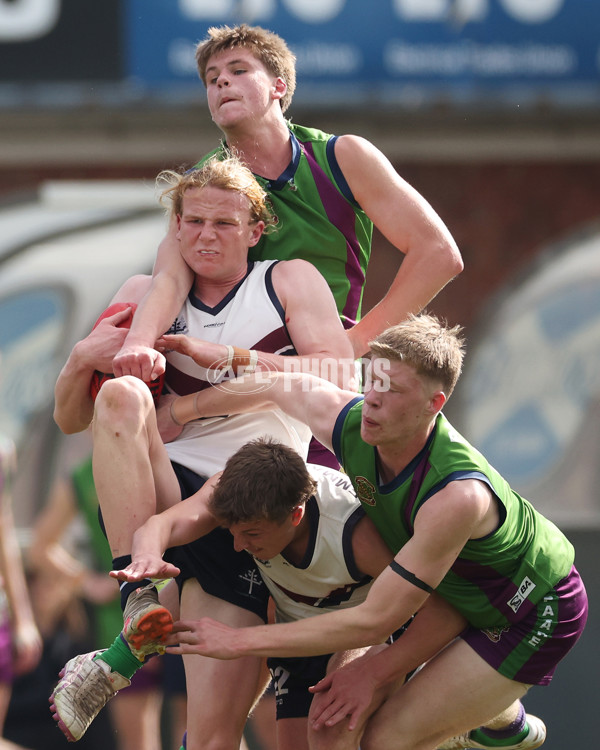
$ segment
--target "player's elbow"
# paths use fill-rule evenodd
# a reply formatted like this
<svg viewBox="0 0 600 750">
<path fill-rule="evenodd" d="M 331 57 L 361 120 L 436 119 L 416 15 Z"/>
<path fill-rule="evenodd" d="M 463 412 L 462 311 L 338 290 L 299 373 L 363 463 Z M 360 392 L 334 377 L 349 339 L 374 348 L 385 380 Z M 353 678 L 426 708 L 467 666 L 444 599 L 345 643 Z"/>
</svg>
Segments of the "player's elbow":
<svg viewBox="0 0 600 750">
<path fill-rule="evenodd" d="M 444 267 L 447 271 L 447 276 L 452 279 L 459 275 L 464 269 L 464 262 L 458 248 L 454 242 L 447 241 L 443 246 L 441 250 L 441 255 Z"/>
<path fill-rule="evenodd" d="M 390 636 L 398 626 L 395 623 L 395 619 L 385 616 L 385 613 L 376 614 L 365 602 L 354 609 L 353 612 L 355 616 L 353 626 L 358 636 L 357 645 L 359 639 L 362 646 L 374 645 L 384 643 Z"/>
</svg>

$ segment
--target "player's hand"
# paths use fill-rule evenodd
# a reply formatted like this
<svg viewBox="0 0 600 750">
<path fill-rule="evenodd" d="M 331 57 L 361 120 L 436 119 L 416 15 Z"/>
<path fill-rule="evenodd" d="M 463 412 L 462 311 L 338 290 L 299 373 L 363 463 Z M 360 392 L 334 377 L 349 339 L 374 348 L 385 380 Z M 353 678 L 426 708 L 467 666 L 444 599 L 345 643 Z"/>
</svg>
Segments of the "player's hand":
<svg viewBox="0 0 600 750">
<path fill-rule="evenodd" d="M 171 412 L 171 405 L 178 397 L 171 394 L 166 394 L 162 396 L 156 411 L 157 425 L 163 443 L 171 442 L 179 436 L 183 430 L 183 426 L 174 422 Z"/>
<path fill-rule="evenodd" d="M 159 556 L 148 554 L 138 555 L 128 566 L 121 570 L 113 570 L 109 572 L 110 576 L 118 580 L 130 582 L 140 581 L 146 578 L 166 579 L 175 577 L 180 573 L 180 569 L 174 565 L 164 560 Z"/>
<path fill-rule="evenodd" d="M 226 347 L 220 344 L 216 344 L 197 338 L 183 334 L 165 334 L 157 340 L 156 345 L 160 351 L 175 351 L 183 355 L 191 357 L 198 366 L 211 369 L 218 366 L 223 367 L 226 363 Z"/>
<path fill-rule="evenodd" d="M 181 654 L 197 654 L 225 660 L 237 658 L 244 655 L 235 649 L 235 635 L 242 631 L 206 617 L 198 621 L 182 620 L 175 622 L 172 630 L 166 641 L 167 646 L 166 653 Z"/>
<path fill-rule="evenodd" d="M 313 730 L 317 731 L 324 727 L 332 727 L 344 720 L 348 720 L 347 729 L 353 731 L 361 722 L 361 718 L 372 713 L 375 709 L 374 703 L 377 686 L 373 680 L 369 679 L 369 672 L 365 669 L 363 660 L 358 658 L 329 674 L 309 689 L 315 695 L 311 704 L 309 720 Z"/>
<path fill-rule="evenodd" d="M 13 634 L 14 664 L 13 665 L 15 674 L 19 675 L 26 674 L 34 670 L 42 658 L 43 644 L 41 635 L 37 627 L 33 621 L 29 621 L 15 627 Z"/>
<path fill-rule="evenodd" d="M 129 344 L 125 341 L 124 345 L 117 353 L 112 362 L 112 370 L 117 378 L 126 374 L 137 377 L 146 382 L 149 382 L 157 379 L 165 372 L 166 362 L 164 355 L 155 349 L 147 346 L 141 345 Z"/>
<path fill-rule="evenodd" d="M 112 372 L 112 363 L 116 353 L 122 348 L 129 330 L 121 326 L 131 315 L 131 308 L 127 308 L 105 318 L 81 341 L 76 345 L 80 358 L 93 368 L 101 372 Z"/>
</svg>

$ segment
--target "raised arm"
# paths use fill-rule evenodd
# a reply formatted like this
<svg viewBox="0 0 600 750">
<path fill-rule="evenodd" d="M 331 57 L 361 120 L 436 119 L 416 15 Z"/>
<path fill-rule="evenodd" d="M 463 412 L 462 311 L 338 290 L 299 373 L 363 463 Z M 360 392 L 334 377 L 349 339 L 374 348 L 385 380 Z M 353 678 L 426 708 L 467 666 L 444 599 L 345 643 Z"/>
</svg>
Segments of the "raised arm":
<svg viewBox="0 0 600 750">
<path fill-rule="evenodd" d="M 348 333 L 353 345 L 355 356 L 360 358 L 368 349 L 368 342 L 388 327 L 401 321 L 410 313 L 418 313 L 431 301 L 446 284 L 462 271 L 463 264 L 459 250 L 450 232 L 429 203 L 397 173 L 387 158 L 370 142 L 358 136 L 345 135 L 338 138 L 335 148 L 336 157 L 353 195 L 377 228 L 404 256 L 397 274 L 384 298 Z"/>
<path fill-rule="evenodd" d="M 151 286 L 139 303 L 132 325 L 123 345 L 114 358 L 112 369 L 116 375 L 132 375 L 147 381 L 153 380 L 165 371 L 165 357 L 154 348 L 155 342 L 170 326 L 182 307 L 193 281 L 193 273 L 181 256 L 176 231 L 176 220 L 172 219 L 167 233 L 159 246 L 154 268 Z"/>
<path fill-rule="evenodd" d="M 213 489 L 220 476 L 220 472 L 208 480 L 195 494 L 160 513 L 152 516 L 134 532 L 132 547 L 132 562 L 124 569 L 110 571 L 109 576 L 124 581 L 137 581 L 146 578 L 170 578 L 178 575 L 179 569 L 161 558 L 168 548 L 187 544 L 212 531 L 218 524 L 208 509 L 207 504 Z"/>
</svg>

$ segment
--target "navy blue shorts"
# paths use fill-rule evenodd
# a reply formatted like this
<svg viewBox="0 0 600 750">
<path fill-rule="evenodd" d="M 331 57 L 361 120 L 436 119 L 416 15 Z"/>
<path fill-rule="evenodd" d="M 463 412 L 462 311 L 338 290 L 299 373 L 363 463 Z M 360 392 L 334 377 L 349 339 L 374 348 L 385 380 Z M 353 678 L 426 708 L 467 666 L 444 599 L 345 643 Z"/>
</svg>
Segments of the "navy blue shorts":
<svg viewBox="0 0 600 750">
<path fill-rule="evenodd" d="M 276 700 L 276 716 L 277 720 L 289 718 L 306 717 L 308 716 L 313 694 L 309 692 L 308 688 L 314 685 L 326 675 L 327 667 L 331 654 L 308 657 L 270 657 L 266 660 L 271 674 Z"/>
<path fill-rule="evenodd" d="M 251 555 L 244 551 L 236 553 L 233 543 L 233 537 L 227 529 L 218 528 L 188 545 L 169 550 L 167 558 L 181 569 L 181 573 L 176 580 L 180 589 L 188 578 L 196 578 L 205 592 L 256 614 L 266 623 L 269 592 Z M 203 485 L 206 480 L 183 466 L 171 462 L 179 482 L 183 499 L 192 495 Z"/>
</svg>

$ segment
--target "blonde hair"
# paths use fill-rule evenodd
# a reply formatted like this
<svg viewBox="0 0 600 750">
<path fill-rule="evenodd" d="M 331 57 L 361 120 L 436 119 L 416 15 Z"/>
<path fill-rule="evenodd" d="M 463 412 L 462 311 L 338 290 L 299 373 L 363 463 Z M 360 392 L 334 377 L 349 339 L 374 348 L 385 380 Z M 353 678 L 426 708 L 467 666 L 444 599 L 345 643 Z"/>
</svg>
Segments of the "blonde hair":
<svg viewBox="0 0 600 750">
<path fill-rule="evenodd" d="M 411 315 L 401 323 L 385 330 L 369 344 L 371 353 L 379 358 L 406 362 L 413 367 L 419 375 L 425 376 L 441 383 L 446 396 L 450 396 L 461 373 L 464 354 L 464 340 L 461 336 L 462 330 L 460 326 L 450 327 L 433 315 L 428 314 Z"/>
<path fill-rule="evenodd" d="M 162 190 L 160 200 L 172 217 L 182 214 L 183 197 L 187 190 L 195 188 L 213 187 L 238 192 L 249 200 L 251 222 L 263 221 L 266 229 L 274 226 L 276 221 L 271 211 L 266 191 L 260 185 L 250 170 L 235 155 L 224 158 L 213 157 L 198 168 L 181 173 L 169 170 L 162 171 L 157 178 L 157 187 Z"/>
<path fill-rule="evenodd" d="M 224 26 L 208 28 L 208 37 L 198 44 L 196 51 L 196 60 L 199 74 L 202 81 L 206 87 L 206 69 L 209 59 L 213 56 L 226 50 L 242 47 L 250 51 L 253 56 L 262 63 L 273 76 L 281 78 L 286 84 L 287 89 L 280 101 L 282 112 L 286 111 L 290 104 L 296 87 L 295 55 L 291 51 L 284 40 L 275 33 L 258 26 L 250 26 L 245 23 L 235 27 Z"/>
</svg>

